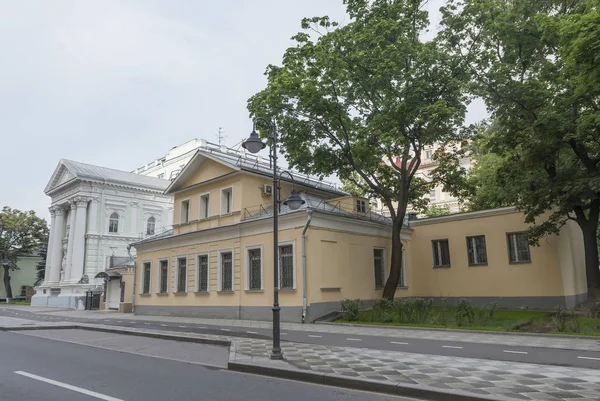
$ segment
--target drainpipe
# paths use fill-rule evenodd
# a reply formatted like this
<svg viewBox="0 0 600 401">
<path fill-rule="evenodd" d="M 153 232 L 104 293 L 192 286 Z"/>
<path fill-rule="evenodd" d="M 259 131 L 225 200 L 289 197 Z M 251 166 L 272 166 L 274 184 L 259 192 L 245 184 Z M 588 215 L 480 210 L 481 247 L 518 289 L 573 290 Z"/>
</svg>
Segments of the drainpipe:
<svg viewBox="0 0 600 401">
<path fill-rule="evenodd" d="M 306 233 L 308 229 L 312 219 L 312 210 L 309 210 L 307 220 L 302 232 L 301 236 L 302 242 L 302 267 L 303 289 L 303 300 L 302 319 L 302 323 L 305 323 L 307 311 L 307 281 L 306 258 Z"/>
<path fill-rule="evenodd" d="M 135 311 L 135 300 L 136 290 L 137 276 L 136 278 L 137 270 L 136 260 L 131 254 L 131 245 L 127 245 L 127 251 L 129 256 L 134 262 L 134 269 L 133 288 L 132 301 L 132 313 L 136 312 Z"/>
</svg>

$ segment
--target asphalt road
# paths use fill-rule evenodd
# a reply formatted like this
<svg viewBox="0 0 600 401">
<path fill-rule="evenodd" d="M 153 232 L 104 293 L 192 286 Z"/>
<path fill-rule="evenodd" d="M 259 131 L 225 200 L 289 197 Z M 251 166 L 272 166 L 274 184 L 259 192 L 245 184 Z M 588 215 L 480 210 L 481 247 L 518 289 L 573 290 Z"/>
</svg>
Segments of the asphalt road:
<svg viewBox="0 0 600 401">
<path fill-rule="evenodd" d="M 600 369 L 600 352 L 533 347 L 513 346 L 498 344 L 487 344 L 471 342 L 442 341 L 438 340 L 395 337 L 332 333 L 313 333 L 304 331 L 283 330 L 282 335 L 282 341 L 286 341 L 346 347 L 354 347 L 438 355 L 542 364 Z M 249 328 L 240 327 L 174 323 L 137 320 L 128 320 L 125 314 L 122 319 L 105 319 L 71 318 L 67 319 L 63 317 L 32 313 L 21 310 L 11 310 L 7 308 L 0 311 L 1 315 L 13 316 L 27 319 L 49 321 L 70 321 L 147 329 L 235 336 L 252 338 L 271 339 L 271 329 Z"/>
<path fill-rule="evenodd" d="M 109 401 L 195 400 L 199 399 L 231 401 L 240 400 L 284 400 L 381 401 L 386 400 L 409 401 L 404 398 L 362 392 L 243 374 L 181 362 L 123 353 L 8 332 L 0 332 L 0 347 L 2 358 L 0 365 L 0 401 L 26 400 L 31 401 L 74 401 L 99 399 Z"/>
</svg>

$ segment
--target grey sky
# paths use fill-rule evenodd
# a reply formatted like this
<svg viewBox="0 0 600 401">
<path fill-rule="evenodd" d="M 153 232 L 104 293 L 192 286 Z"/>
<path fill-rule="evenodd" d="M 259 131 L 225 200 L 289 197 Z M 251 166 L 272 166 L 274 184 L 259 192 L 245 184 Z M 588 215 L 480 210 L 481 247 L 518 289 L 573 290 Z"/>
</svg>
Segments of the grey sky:
<svg viewBox="0 0 600 401">
<path fill-rule="evenodd" d="M 172 147 L 194 138 L 202 138 L 215 142 L 218 127 L 224 127 L 227 144 L 232 145 L 248 134 L 251 125 L 246 108 L 246 100 L 265 85 L 264 69 L 270 63 L 279 63 L 284 50 L 292 44 L 290 37 L 298 31 L 301 17 L 327 14 L 337 20 L 345 20 L 342 0 L 224 0 L 220 1 L 174 0 L 118 0 L 88 1 L 66 0 L 0 0 L 0 128 L 3 168 L 0 177 L 0 204 L 24 210 L 33 209 L 42 217 L 48 217 L 49 198 L 42 192 L 60 157 L 125 170 L 131 170 L 164 154 Z M 479 105 L 472 107 L 469 120 L 480 120 L 484 109 Z M 433 0 L 428 7 L 432 10 L 439 8 L 442 0 Z"/>
</svg>

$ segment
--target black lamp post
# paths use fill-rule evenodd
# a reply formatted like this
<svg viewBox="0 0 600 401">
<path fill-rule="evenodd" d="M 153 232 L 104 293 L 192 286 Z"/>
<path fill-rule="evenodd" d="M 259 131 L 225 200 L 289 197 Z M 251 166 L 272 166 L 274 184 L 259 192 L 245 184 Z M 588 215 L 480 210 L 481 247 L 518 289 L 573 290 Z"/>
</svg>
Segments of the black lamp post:
<svg viewBox="0 0 600 401">
<path fill-rule="evenodd" d="M 3 274 L 4 275 L 8 274 L 6 272 L 8 269 L 10 265 L 10 261 L 7 256 L 8 255 L 4 254 L 1 263 L 4 269 Z M 8 303 L 12 300 L 7 296 L 10 294 L 7 294 L 6 302 Z"/>
<path fill-rule="evenodd" d="M 273 323 L 273 346 L 271 354 L 271 359 L 283 359 L 280 343 L 280 309 L 278 297 L 279 289 L 278 267 L 279 261 L 278 236 L 279 179 L 277 168 L 277 141 L 278 135 L 276 122 L 272 122 L 260 117 L 254 120 L 253 130 L 248 139 L 242 143 L 242 146 L 251 153 L 257 153 L 266 147 L 255 130 L 256 122 L 261 121 L 270 127 L 272 131 L 270 147 L 270 153 L 273 169 L 273 245 L 274 249 L 273 258 L 274 280 Z M 305 202 L 299 195 L 293 186 L 292 190 L 287 200 L 282 202 L 292 210 L 298 210 Z M 287 173 L 291 178 L 294 185 L 294 180 L 292 175 L 287 171 L 282 173 Z"/>
</svg>

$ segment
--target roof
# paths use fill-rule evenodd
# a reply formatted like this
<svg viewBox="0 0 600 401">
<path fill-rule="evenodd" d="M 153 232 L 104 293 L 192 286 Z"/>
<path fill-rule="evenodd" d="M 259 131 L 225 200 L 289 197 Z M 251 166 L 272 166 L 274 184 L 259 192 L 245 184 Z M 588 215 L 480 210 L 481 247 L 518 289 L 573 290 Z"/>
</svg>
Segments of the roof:
<svg viewBox="0 0 600 401">
<path fill-rule="evenodd" d="M 168 193 L 183 189 L 182 186 L 196 169 L 200 167 L 201 162 L 206 159 L 211 159 L 221 163 L 237 171 L 245 171 L 266 176 L 272 176 L 273 170 L 269 163 L 260 157 L 231 149 L 215 147 L 208 145 L 198 148 L 196 153 L 187 164 L 182 171 L 172 182 L 165 192 Z M 336 184 L 328 182 L 297 172 L 288 171 L 293 177 L 296 184 L 324 191 L 338 196 L 347 195 L 346 193 L 338 188 Z M 292 182 L 290 178 L 287 174 L 281 177 L 282 181 Z M 278 168 L 279 175 L 285 170 Z"/>
<path fill-rule="evenodd" d="M 117 183 L 161 191 L 164 191 L 169 185 L 171 181 L 137 174 L 115 169 L 92 165 L 80 162 L 65 159 L 61 159 L 45 190 L 46 193 L 58 186 L 76 179 L 89 179 Z M 65 174 L 64 169 L 68 170 L 69 174 Z"/>
</svg>

